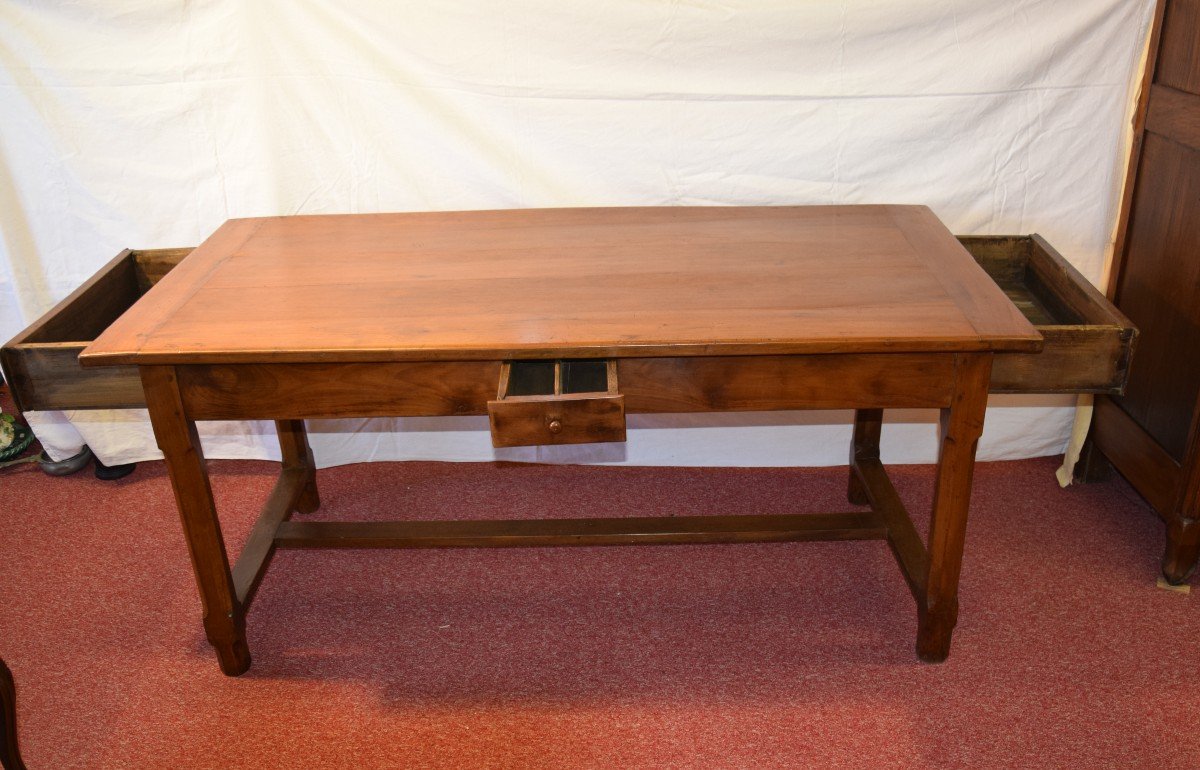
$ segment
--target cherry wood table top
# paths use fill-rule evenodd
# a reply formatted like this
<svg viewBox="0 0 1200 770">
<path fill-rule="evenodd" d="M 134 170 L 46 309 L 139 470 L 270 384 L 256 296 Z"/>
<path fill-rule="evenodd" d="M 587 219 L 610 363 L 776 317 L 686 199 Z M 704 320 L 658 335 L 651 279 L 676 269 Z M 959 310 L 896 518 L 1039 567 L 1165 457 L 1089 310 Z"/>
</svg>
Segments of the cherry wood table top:
<svg viewBox="0 0 1200 770">
<path fill-rule="evenodd" d="M 954 351 L 1037 351 L 1041 336 L 926 206 L 866 206 L 535 209 L 430 213 L 300 216 L 229 220 L 82 352 L 81 362 L 94 365 L 266 362 L 318 362 Z"/>
</svg>

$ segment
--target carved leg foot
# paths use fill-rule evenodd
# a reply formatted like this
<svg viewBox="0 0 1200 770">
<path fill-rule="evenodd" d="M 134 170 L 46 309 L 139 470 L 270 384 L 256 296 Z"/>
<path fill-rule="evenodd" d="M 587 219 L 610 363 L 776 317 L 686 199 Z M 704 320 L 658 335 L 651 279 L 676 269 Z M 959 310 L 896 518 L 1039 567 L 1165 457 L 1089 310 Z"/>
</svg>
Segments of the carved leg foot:
<svg viewBox="0 0 1200 770">
<path fill-rule="evenodd" d="M 1200 558 L 1200 519 L 1176 519 L 1167 525 L 1167 543 L 1162 565 L 1163 576 L 1167 582 L 1173 585 L 1180 585 L 1189 579 L 1196 569 L 1197 563 Z"/>
<path fill-rule="evenodd" d="M 918 631 L 916 643 L 916 652 L 921 661 L 929 663 L 941 663 L 947 659 L 950 651 L 953 630 L 957 622 L 958 604 L 956 599 L 948 604 L 926 608 L 918 608 Z"/>
<path fill-rule="evenodd" d="M 247 671 L 252 663 L 245 632 L 244 616 L 239 613 L 237 617 L 224 617 L 214 621 L 206 617 L 204 624 L 208 640 L 215 650 L 221 670 L 226 676 L 237 676 Z"/>
</svg>

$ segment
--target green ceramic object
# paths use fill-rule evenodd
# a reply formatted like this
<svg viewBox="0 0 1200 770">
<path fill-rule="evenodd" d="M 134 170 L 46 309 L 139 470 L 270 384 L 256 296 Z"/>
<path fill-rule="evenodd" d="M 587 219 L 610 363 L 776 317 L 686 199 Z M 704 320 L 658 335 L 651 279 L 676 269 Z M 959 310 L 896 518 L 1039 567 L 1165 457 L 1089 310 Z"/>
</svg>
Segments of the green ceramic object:
<svg viewBox="0 0 1200 770">
<path fill-rule="evenodd" d="M 8 446 L 0 450 L 0 462 L 6 461 L 17 457 L 27 449 L 33 443 L 34 439 L 32 431 L 25 426 L 16 423 L 12 424 L 13 434 L 13 440 Z"/>
</svg>

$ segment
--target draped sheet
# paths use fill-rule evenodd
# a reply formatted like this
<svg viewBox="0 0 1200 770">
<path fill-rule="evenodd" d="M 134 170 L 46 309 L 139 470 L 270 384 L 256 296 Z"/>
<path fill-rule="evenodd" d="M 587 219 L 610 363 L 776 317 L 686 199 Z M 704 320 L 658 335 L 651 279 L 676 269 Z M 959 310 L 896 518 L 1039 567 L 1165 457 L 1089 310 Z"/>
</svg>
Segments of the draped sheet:
<svg viewBox="0 0 1200 770">
<path fill-rule="evenodd" d="M 158 3 L 111 0 L 102 4 L 0 3 L 0 339 L 14 335 L 122 249 L 196 245 L 227 218 L 287 214 L 565 206 L 909 203 L 929 205 L 956 234 L 1043 234 L 1093 282 L 1101 277 L 1115 217 L 1131 103 L 1152 0 L 888 1 L 626 2 L 253 2 Z M 317 421 L 310 428 L 319 465 L 367 460 L 420 459 L 721 465 L 817 465 L 845 463 L 849 413 L 630 416 L 627 445 L 493 450 L 482 418 Z M 1057 454 L 1066 443 L 1073 412 L 1070 397 L 993 397 L 978 456 L 986 460 Z M 144 412 L 29 413 L 28 417 L 53 457 L 69 456 L 85 441 L 109 464 L 158 457 Z M 932 413 L 890 412 L 882 437 L 885 461 L 932 462 L 936 443 Z M 276 457 L 269 424 L 205 424 L 205 447 L 209 457 Z"/>
</svg>

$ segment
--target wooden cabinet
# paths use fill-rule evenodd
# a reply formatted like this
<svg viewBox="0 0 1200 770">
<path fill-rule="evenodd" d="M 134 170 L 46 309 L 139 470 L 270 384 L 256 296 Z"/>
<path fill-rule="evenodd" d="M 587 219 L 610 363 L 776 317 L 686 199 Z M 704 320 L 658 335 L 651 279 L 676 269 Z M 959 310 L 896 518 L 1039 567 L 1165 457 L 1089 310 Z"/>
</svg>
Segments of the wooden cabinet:
<svg viewBox="0 0 1200 770">
<path fill-rule="evenodd" d="M 1131 318 L 1141 332 L 1125 395 L 1098 398 L 1092 435 L 1092 454 L 1085 456 L 1085 476 L 1103 461 L 1093 453 L 1097 448 L 1151 504 L 1167 523 L 1167 545 L 1163 563 L 1164 576 L 1172 583 L 1182 582 L 1194 571 L 1200 550 L 1200 442 L 1197 420 L 1200 397 L 1200 0 L 1160 0 L 1135 127 L 1135 137 L 1108 293 L 1118 308 Z"/>
</svg>

